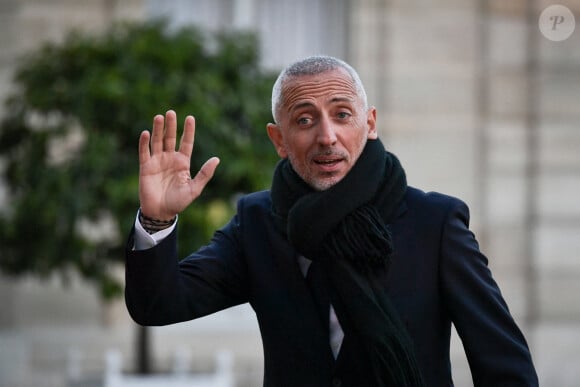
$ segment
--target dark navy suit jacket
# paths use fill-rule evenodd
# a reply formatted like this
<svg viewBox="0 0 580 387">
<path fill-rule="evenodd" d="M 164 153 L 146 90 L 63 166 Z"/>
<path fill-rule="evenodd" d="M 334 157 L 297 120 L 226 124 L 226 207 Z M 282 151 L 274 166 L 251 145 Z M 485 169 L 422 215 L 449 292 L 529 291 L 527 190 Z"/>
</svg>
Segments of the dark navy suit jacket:
<svg viewBox="0 0 580 387">
<path fill-rule="evenodd" d="M 210 243 L 178 263 L 175 232 L 154 248 L 142 251 L 133 251 L 131 237 L 128 245 L 126 268 L 126 304 L 133 319 L 141 325 L 164 325 L 194 319 L 239 304 L 249 302 L 257 315 L 264 348 L 264 386 L 327 386 L 334 385 L 371 387 L 361 378 L 354 379 L 357 361 L 351 350 L 357 346 L 346 337 L 337 360 L 332 357 L 329 344 L 328 329 L 317 316 L 315 305 L 297 263 L 297 253 L 273 224 L 269 191 L 264 191 L 245 196 L 239 201 L 237 213 L 225 227 L 216 232 Z M 450 342 L 451 324 L 455 326 L 464 346 L 475 386 L 538 386 L 537 377 L 525 339 L 512 318 L 473 235 L 468 229 L 469 215 L 467 206 L 460 200 L 437 193 L 427 193 L 410 187 L 390 227 L 394 238 L 395 254 L 384 284 L 413 341 L 421 371 L 427 386 L 451 386 Z"/>
</svg>

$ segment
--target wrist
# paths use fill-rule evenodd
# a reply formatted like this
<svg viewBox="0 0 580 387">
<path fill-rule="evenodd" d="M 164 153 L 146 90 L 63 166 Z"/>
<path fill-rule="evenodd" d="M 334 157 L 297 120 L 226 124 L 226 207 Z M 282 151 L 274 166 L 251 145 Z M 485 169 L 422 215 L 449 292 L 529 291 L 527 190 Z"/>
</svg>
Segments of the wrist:
<svg viewBox="0 0 580 387">
<path fill-rule="evenodd" d="M 147 216 L 143 214 L 141 210 L 139 212 L 138 219 L 140 223 L 143 227 L 147 233 L 152 234 L 163 230 L 171 226 L 175 222 L 176 216 L 168 220 L 152 218 Z"/>
<path fill-rule="evenodd" d="M 139 213 L 143 215 L 145 218 L 154 220 L 158 222 L 167 222 L 171 221 L 175 218 L 177 214 L 168 213 L 162 212 L 153 207 L 153 209 L 139 205 Z"/>
</svg>

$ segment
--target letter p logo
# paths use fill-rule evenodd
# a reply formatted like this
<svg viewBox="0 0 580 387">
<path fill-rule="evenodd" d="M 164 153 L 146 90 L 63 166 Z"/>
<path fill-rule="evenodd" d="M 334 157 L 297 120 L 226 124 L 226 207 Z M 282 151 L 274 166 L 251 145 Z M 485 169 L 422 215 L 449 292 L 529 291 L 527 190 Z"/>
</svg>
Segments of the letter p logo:
<svg viewBox="0 0 580 387">
<path fill-rule="evenodd" d="M 561 16 L 550 16 L 550 20 L 552 21 L 553 19 L 552 31 L 556 31 L 557 25 L 564 23 L 565 17 L 560 15 Z"/>
<path fill-rule="evenodd" d="M 548 39 L 552 41 L 561 41 L 565 40 L 571 36 L 575 29 L 575 18 L 571 11 L 567 7 L 560 5 L 553 5 L 546 8 L 541 14 L 539 20 L 539 28 L 542 34 Z"/>
</svg>

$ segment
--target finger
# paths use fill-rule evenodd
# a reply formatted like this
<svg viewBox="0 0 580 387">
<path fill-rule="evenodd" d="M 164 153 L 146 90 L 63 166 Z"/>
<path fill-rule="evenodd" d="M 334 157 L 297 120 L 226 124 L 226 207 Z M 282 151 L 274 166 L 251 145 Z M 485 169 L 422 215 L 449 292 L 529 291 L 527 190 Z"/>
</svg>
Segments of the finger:
<svg viewBox="0 0 580 387">
<path fill-rule="evenodd" d="M 176 139 L 177 124 L 177 120 L 175 112 L 170 110 L 166 113 L 165 128 L 165 132 L 163 138 L 163 150 L 166 151 L 171 151 L 169 152 L 175 151 Z"/>
<path fill-rule="evenodd" d="M 195 135 L 195 119 L 192 115 L 188 115 L 185 120 L 184 126 L 184 130 L 182 135 L 180 143 L 179 152 L 185 155 L 190 158 L 193 150 Z"/>
<path fill-rule="evenodd" d="M 198 197 L 201 193 L 207 184 L 213 176 L 217 167 L 220 162 L 220 159 L 216 157 L 212 157 L 203 164 L 199 171 L 195 176 L 190 182 L 190 187 L 192 191 L 192 195 L 194 199 Z"/>
<path fill-rule="evenodd" d="M 146 130 L 141 133 L 139 140 L 139 163 L 142 164 L 146 163 L 150 158 L 150 151 L 149 147 L 150 133 Z"/>
<path fill-rule="evenodd" d="M 161 153 L 163 149 L 163 139 L 164 123 L 164 119 L 163 115 L 155 115 L 153 122 L 153 126 L 151 138 L 151 154 L 153 155 Z"/>
</svg>

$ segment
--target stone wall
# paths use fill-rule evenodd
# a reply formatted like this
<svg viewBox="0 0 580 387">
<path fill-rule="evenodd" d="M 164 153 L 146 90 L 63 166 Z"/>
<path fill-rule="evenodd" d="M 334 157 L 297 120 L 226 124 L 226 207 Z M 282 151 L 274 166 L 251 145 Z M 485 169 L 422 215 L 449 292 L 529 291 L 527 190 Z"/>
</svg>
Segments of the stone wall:
<svg viewBox="0 0 580 387">
<path fill-rule="evenodd" d="M 352 0 L 339 3 L 347 7 L 336 12 L 344 26 L 345 43 L 332 44 L 333 54 L 339 52 L 361 72 L 371 103 L 377 106 L 381 137 L 387 146 L 403 160 L 410 184 L 426 190 L 438 190 L 464 199 L 471 208 L 473 228 L 514 316 L 523 328 L 534 351 L 543 386 L 573 386 L 578 375 L 574 366 L 580 359 L 575 349 L 580 342 L 577 327 L 580 322 L 580 304 L 576 299 L 580 289 L 580 201 L 580 112 L 577 108 L 580 94 L 580 28 L 565 42 L 551 42 L 540 34 L 537 23 L 540 12 L 554 2 L 517 0 L 443 0 L 438 2 L 391 0 Z M 115 344 L 130 358 L 132 351 L 132 327 L 122 303 L 103 305 L 89 286 L 75 280 L 70 288 L 62 288 L 57 278 L 42 283 L 34 279 L 18 280 L 2 277 L 0 281 L 0 386 L 34 386 L 42 379 L 46 385 L 63 386 L 68 349 L 76 345 L 100 352 Z M 59 41 L 71 27 L 98 32 L 120 18 L 143 19 L 152 16 L 154 0 L 3 0 L 0 4 L 0 98 L 7 93 L 17 57 L 46 40 Z M 261 349 L 254 319 L 249 309 L 241 309 L 179 328 L 157 330 L 154 341 L 161 365 L 167 362 L 175 345 L 186 335 L 198 352 L 197 362 L 209 357 L 217 336 L 230 338 L 239 362 L 239 373 L 249 386 L 260 381 Z M 453 358 L 456 385 L 470 385 L 470 376 L 458 339 L 454 336 Z M 244 25 L 269 26 L 252 19 L 260 12 L 246 12 L 243 16 Z M 580 21 L 580 3 L 572 0 L 558 2 L 569 7 Z M 103 365 L 94 353 L 86 365 L 96 371 Z M 232 2 L 238 9 L 242 5 L 258 7 L 260 0 L 245 0 Z M 308 41 L 295 44 L 308 54 Z M 228 321 L 237 321 L 234 331 L 227 332 Z M 282 58 L 269 57 L 269 66 L 280 62 Z"/>
</svg>

